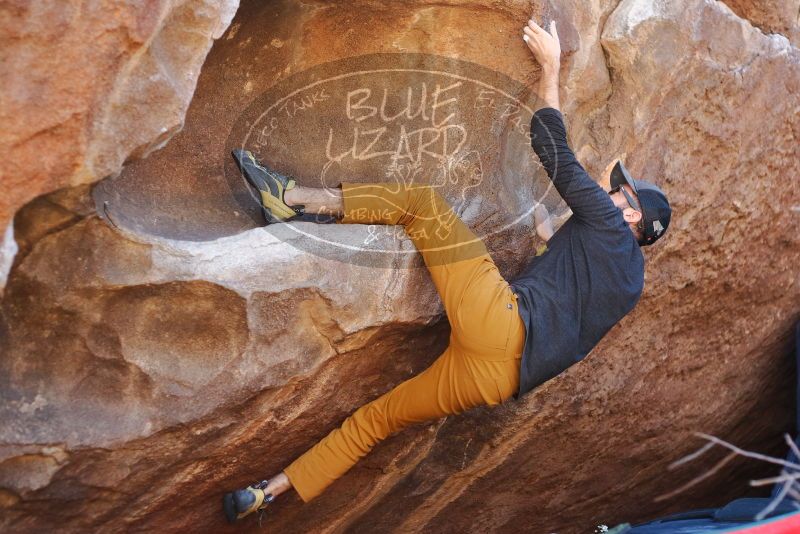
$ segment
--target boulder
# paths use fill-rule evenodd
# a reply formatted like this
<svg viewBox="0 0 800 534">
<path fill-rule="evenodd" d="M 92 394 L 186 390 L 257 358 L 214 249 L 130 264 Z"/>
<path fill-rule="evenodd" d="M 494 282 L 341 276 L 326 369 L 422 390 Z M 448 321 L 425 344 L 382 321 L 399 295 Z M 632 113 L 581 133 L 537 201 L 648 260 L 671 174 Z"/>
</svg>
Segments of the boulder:
<svg viewBox="0 0 800 534">
<path fill-rule="evenodd" d="M 800 0 L 769 0 L 765 1 L 739 0 L 726 0 L 725 4 L 737 14 L 746 19 L 766 33 L 773 33 L 780 34 L 786 37 L 796 46 L 800 46 Z"/>
<path fill-rule="evenodd" d="M 448 328 L 427 273 L 406 237 L 383 228 L 304 221 L 267 228 L 226 152 L 243 145 L 305 185 L 335 185 L 336 181 L 412 180 L 435 184 L 486 241 L 505 275 L 513 277 L 535 248 L 528 207 L 541 200 L 562 218 L 570 214 L 548 183 L 525 140 L 538 73 L 518 30 L 529 14 L 528 2 L 461 4 L 426 2 L 316 4 L 287 1 L 244 3 L 229 29 L 208 54 L 183 131 L 146 159 L 129 163 L 119 177 L 37 198 L 17 214 L 14 223 L 19 249 L 2 304 L 0 371 L 0 522 L 5 530 L 222 531 L 221 493 L 275 473 L 338 425 L 351 411 L 426 367 L 447 344 Z M 793 406 L 791 332 L 800 312 L 798 220 L 800 149 L 800 51 L 779 35 L 767 35 L 714 0 L 572 2 L 534 5 L 534 16 L 557 19 L 564 47 L 563 106 L 573 147 L 595 176 L 618 155 L 636 176 L 657 182 L 669 195 L 675 212 L 668 236 L 647 251 L 646 288 L 638 305 L 584 361 L 519 400 L 418 426 L 391 437 L 317 499 L 304 505 L 295 494 L 279 500 L 263 518 L 270 528 L 287 532 L 586 532 L 601 524 L 643 520 L 688 508 L 719 505 L 745 492 L 748 477 L 774 474 L 763 466 L 741 461 L 672 499 L 653 499 L 678 488 L 711 465 L 700 461 L 670 473 L 666 465 L 701 445 L 692 432 L 702 431 L 763 452 L 783 455 L 781 433 L 789 428 Z M 438 95 L 442 116 L 420 111 L 454 80 L 462 83 Z"/>
<path fill-rule="evenodd" d="M 0 204 L 0 231 L 5 232 L 15 212 L 33 197 L 64 187 L 93 182 L 119 172 L 126 160 L 142 157 L 168 141 L 182 126 L 184 115 L 194 92 L 200 69 L 213 41 L 224 32 L 236 10 L 238 1 L 183 0 L 177 1 L 160 0 L 146 3 L 132 1 L 83 4 L 71 2 L 36 4 L 17 2 L 4 5 L 0 33 L 3 44 L 0 72 L 4 94 L 0 118 L 0 153 L 3 163 L 3 195 Z M 4 281 L 15 250 L 13 245 L 0 247 L 0 282 Z"/>
</svg>

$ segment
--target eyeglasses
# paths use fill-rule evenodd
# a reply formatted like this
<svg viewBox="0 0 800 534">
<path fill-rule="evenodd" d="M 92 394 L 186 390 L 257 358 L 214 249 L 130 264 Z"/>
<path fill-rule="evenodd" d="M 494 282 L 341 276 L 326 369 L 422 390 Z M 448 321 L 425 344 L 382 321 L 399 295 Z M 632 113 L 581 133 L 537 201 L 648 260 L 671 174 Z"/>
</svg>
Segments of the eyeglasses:
<svg viewBox="0 0 800 534">
<path fill-rule="evenodd" d="M 611 190 L 610 189 L 609 194 L 613 194 L 621 190 L 625 197 L 630 207 L 642 213 L 641 207 L 639 205 L 634 199 L 621 184 Z"/>
<path fill-rule="evenodd" d="M 618 191 L 622 191 L 630 207 L 642 214 L 643 217 L 644 214 L 640 206 L 627 191 L 622 185 L 620 185 L 609 191 L 609 194 L 613 194 Z M 638 223 L 636 227 L 643 231 L 644 229 L 644 218 L 642 217 Z"/>
</svg>

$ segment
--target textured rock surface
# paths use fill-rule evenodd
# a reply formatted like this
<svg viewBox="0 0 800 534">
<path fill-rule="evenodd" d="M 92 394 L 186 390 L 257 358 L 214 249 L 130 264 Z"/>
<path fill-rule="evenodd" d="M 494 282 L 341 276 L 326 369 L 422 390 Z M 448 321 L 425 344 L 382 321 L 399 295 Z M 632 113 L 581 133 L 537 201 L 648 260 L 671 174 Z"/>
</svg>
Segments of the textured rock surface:
<svg viewBox="0 0 800 534">
<path fill-rule="evenodd" d="M 757 1 L 747 0 L 726 0 L 725 3 L 737 14 L 747 19 L 754 25 L 768 33 L 775 33 L 784 35 L 796 46 L 800 45 L 800 0 L 761 0 Z"/>
<path fill-rule="evenodd" d="M 4 231 L 16 210 L 35 196 L 66 186 L 93 182 L 120 171 L 125 159 L 141 157 L 165 142 L 180 128 L 195 87 L 199 71 L 212 42 L 227 28 L 239 2 L 232 0 L 221 2 L 201 0 L 158 0 L 150 2 L 59 2 L 41 3 L 9 2 L 0 7 L 0 82 L 4 90 L 0 107 L 0 156 L 3 160 L 2 179 L 4 193 L 0 202 L 0 231 Z M 7 258 L 12 251 L 1 250 L 0 258 Z"/>
<path fill-rule="evenodd" d="M 86 186 L 32 201 L 14 220 L 20 248 L 4 297 L 0 381 L 0 522 L 21 532 L 50 528 L 221 531 L 220 492 L 278 470 L 338 424 L 349 412 L 427 365 L 445 345 L 448 333 L 431 285 L 407 241 L 386 234 L 371 242 L 369 227 L 298 224 L 323 245 L 286 227 L 261 230 L 241 184 L 227 178 L 224 149 L 243 109 L 277 80 L 341 57 L 394 50 L 458 56 L 533 85 L 538 72 L 517 34 L 529 4 L 341 3 L 249 2 L 209 55 L 183 130 L 164 149 L 128 167 L 119 179 L 102 182 L 91 199 Z M 723 502 L 742 493 L 745 478 L 759 468 L 742 462 L 677 498 L 655 504 L 653 497 L 674 489 L 697 474 L 691 468 L 665 476 L 665 465 L 697 446 L 690 433 L 702 430 L 759 450 L 781 454 L 778 435 L 790 425 L 789 333 L 798 316 L 800 185 L 795 177 L 800 169 L 800 52 L 780 36 L 765 35 L 718 2 L 693 0 L 677 5 L 639 0 L 610 3 L 574 1 L 536 9 L 557 18 L 565 49 L 564 100 L 573 146 L 595 174 L 620 153 L 634 173 L 658 181 L 671 196 L 675 212 L 669 238 L 648 252 L 646 291 L 636 310 L 606 337 L 589 358 L 520 401 L 410 429 L 386 441 L 319 499 L 304 506 L 293 496 L 271 509 L 266 519 L 276 530 L 376 532 L 587 532 L 597 524 L 644 519 L 672 510 Z M 506 273 L 512 275 L 531 248 L 525 221 L 489 240 Z M 308 181 L 320 178 L 312 143 L 299 152 L 293 144 L 274 154 L 279 164 Z M 484 188 L 493 178 L 512 191 L 522 183 L 504 157 L 489 157 L 481 168 Z M 464 202 L 463 213 L 474 227 L 490 228 L 483 215 L 503 204 L 480 188 L 482 203 Z M 328 127 L 324 117 L 295 123 L 313 134 Z M 366 180 L 382 168 L 376 162 L 357 169 Z M 371 249 L 394 249 L 375 264 Z M 541 170 L 530 168 L 534 189 L 542 184 Z M 92 212 L 107 201 L 106 221 Z M 500 128 L 501 144 L 514 136 Z"/>
</svg>

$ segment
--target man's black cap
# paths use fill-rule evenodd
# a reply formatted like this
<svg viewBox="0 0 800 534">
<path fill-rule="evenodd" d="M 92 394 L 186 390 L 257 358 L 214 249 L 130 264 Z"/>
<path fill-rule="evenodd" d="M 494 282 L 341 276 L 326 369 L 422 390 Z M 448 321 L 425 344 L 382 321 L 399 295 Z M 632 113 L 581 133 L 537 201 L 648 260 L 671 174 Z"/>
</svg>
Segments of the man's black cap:
<svg viewBox="0 0 800 534">
<path fill-rule="evenodd" d="M 611 172 L 610 183 L 612 189 L 624 184 L 629 185 L 635 192 L 641 206 L 644 236 L 639 245 L 651 245 L 665 233 L 669 225 L 671 214 L 671 209 L 665 193 L 653 183 L 642 180 L 635 181 L 619 159 Z"/>
</svg>

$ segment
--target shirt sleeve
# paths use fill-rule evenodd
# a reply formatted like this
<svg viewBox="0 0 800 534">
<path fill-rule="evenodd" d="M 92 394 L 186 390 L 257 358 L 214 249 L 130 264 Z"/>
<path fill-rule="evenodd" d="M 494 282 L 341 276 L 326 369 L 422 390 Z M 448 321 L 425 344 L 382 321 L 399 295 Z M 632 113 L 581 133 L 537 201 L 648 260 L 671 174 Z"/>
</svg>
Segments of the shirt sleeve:
<svg viewBox="0 0 800 534">
<path fill-rule="evenodd" d="M 619 225 L 620 211 L 615 205 L 606 191 L 591 178 L 579 162 L 568 145 L 565 126 L 561 112 L 553 108 L 547 107 L 536 110 L 531 120 L 531 141 L 533 149 L 539 158 L 553 184 L 579 221 L 593 226 L 604 227 Z"/>
</svg>

